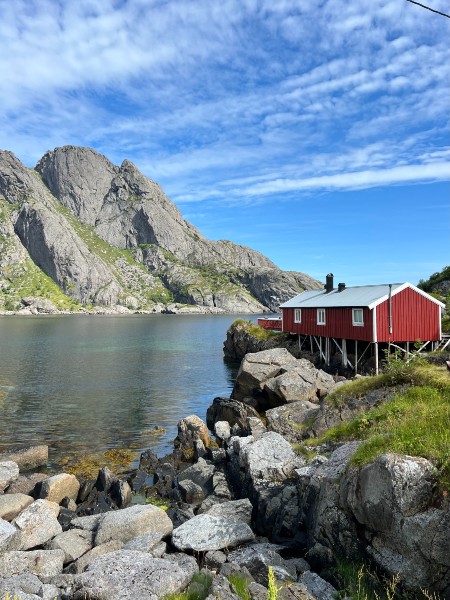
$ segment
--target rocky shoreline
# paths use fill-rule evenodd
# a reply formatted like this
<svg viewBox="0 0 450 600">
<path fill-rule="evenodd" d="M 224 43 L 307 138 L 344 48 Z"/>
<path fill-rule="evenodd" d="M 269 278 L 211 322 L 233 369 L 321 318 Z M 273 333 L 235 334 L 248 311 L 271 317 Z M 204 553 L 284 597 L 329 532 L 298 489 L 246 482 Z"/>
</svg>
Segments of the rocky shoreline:
<svg viewBox="0 0 450 600">
<path fill-rule="evenodd" d="M 232 314 L 232 311 L 228 311 L 224 309 L 209 306 L 193 305 L 188 305 L 177 303 L 171 303 L 166 305 L 160 304 L 155 304 L 151 310 L 135 309 L 131 309 L 123 305 L 101 306 L 95 306 L 91 308 L 81 307 L 77 310 L 60 310 L 50 301 L 42 298 L 34 297 L 22 299 L 22 308 L 12 311 L 0 310 L 0 316 L 72 315 L 132 315 L 177 314 Z"/>
<path fill-rule="evenodd" d="M 340 590 L 333 569 L 339 558 L 372 565 L 389 578 L 398 577 L 403 588 L 412 595 L 424 588 L 444 599 L 450 592 L 450 511 L 447 500 L 436 497 L 434 467 L 424 458 L 388 454 L 358 469 L 348 464 L 360 442 L 319 447 L 312 458 L 295 451 L 292 444 L 325 429 L 344 416 L 323 401 L 336 386 L 345 385 L 303 359 L 296 359 L 285 349 L 270 349 L 244 357 L 231 398 L 216 398 L 207 412 L 207 425 L 194 415 L 180 421 L 173 453 L 160 459 L 150 451 L 142 453 L 139 468 L 122 480 L 105 468 L 100 470 L 96 481 L 82 480 L 64 472 L 50 477 L 37 471 L 47 460 L 48 448 L 44 446 L 0 455 L 0 598 L 18 596 L 24 600 L 57 598 L 61 600 L 143 598 L 155 600 L 186 589 L 199 571 L 210 577 L 209 600 L 239 600 L 234 575 L 247 583 L 250 600 L 265 600 L 268 595 L 268 571 L 272 566 L 281 599 L 332 600 Z M 380 402 L 388 392 L 383 390 L 348 411 L 363 410 Z M 147 498 L 147 504 L 133 504 L 137 497 Z"/>
</svg>

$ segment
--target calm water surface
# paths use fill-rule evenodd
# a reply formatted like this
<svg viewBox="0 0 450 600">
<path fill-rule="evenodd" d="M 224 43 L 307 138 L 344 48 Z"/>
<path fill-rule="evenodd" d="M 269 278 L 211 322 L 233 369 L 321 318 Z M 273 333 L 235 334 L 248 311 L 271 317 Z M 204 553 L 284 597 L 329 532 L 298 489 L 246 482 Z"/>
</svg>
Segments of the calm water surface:
<svg viewBox="0 0 450 600">
<path fill-rule="evenodd" d="M 46 443 L 50 448 L 50 463 L 54 466 L 66 456 L 74 456 L 120 447 L 130 447 L 139 451 L 151 447 L 160 454 L 170 450 L 179 419 L 193 413 L 205 419 L 206 410 L 216 395 L 230 395 L 235 370 L 224 362 L 222 349 L 227 329 L 238 315 L 163 315 L 137 316 L 64 316 L 0 317 L 0 399 L 0 451 L 19 445 Z M 151 433 L 154 428 L 166 428 L 166 434 Z"/>
</svg>

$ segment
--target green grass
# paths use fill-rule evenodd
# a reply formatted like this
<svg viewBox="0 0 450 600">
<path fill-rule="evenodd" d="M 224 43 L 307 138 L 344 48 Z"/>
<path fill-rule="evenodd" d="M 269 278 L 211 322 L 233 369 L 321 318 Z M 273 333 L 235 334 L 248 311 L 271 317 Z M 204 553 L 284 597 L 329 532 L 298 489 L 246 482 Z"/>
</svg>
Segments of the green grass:
<svg viewBox="0 0 450 600">
<path fill-rule="evenodd" d="M 193 577 L 187 589 L 183 592 L 168 595 L 164 597 L 164 600 L 204 600 L 208 595 L 212 581 L 212 577 L 206 573 L 198 572 Z"/>
<path fill-rule="evenodd" d="M 5 310 L 16 310 L 22 307 L 20 302 L 21 298 L 29 296 L 44 298 L 53 302 L 58 309 L 63 310 L 78 311 L 80 307 L 80 303 L 66 295 L 53 280 L 44 273 L 31 259 L 27 258 L 23 263 L 5 266 L 0 271 L 0 275 L 9 282 L 9 287 L 0 291 L 0 307 L 4 307 Z"/>
<path fill-rule="evenodd" d="M 339 598 L 348 598 L 352 600 L 441 600 L 438 595 L 429 593 L 426 589 L 416 593 L 406 592 L 399 587 L 400 578 L 397 575 L 389 579 L 379 575 L 367 565 L 363 563 L 352 562 L 346 559 L 340 559 L 332 570 L 333 577 L 338 581 L 337 586 L 340 590 L 339 594 Z"/>
<path fill-rule="evenodd" d="M 227 578 L 230 583 L 233 587 L 237 595 L 243 600 L 250 600 L 251 596 L 249 590 L 249 582 L 247 578 L 242 575 L 238 573 L 235 573 L 228 576 Z"/>
<path fill-rule="evenodd" d="M 243 329 L 251 336 L 261 341 L 267 340 L 280 335 L 279 333 L 264 329 L 264 328 L 250 321 L 242 319 L 236 319 L 231 325 L 228 330 L 230 332 L 234 329 L 238 328 Z"/>
<path fill-rule="evenodd" d="M 413 384 L 405 391 L 396 395 L 390 400 L 369 411 L 360 414 L 351 421 L 330 429 L 322 437 L 305 442 L 312 446 L 331 441 L 364 440 L 352 458 L 352 464 L 359 466 L 372 461 L 380 455 L 386 453 L 404 454 L 426 458 L 436 467 L 437 474 L 442 490 L 450 491 L 450 379 L 445 368 L 419 364 L 410 366 L 408 376 L 404 378 Z M 386 381 L 382 376 L 381 381 Z"/>
</svg>

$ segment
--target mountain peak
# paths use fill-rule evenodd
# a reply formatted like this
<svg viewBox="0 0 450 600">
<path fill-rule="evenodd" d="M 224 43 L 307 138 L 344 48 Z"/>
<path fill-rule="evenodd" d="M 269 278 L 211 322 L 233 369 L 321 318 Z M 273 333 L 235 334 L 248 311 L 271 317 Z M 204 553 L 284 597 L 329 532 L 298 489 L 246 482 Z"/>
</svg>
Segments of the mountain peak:
<svg viewBox="0 0 450 600">
<path fill-rule="evenodd" d="M 37 163 L 35 170 L 26 169 L 12 153 L 7 151 L 0 153 L 0 192 L 8 203 L 19 207 L 14 214 L 8 212 L 8 218 L 13 227 L 8 233 L 11 243 L 24 246 L 35 264 L 63 290 L 66 295 L 83 304 L 121 304 L 145 310 L 164 310 L 171 301 L 231 312 L 259 312 L 277 309 L 279 303 L 307 288 L 320 287 L 320 283 L 301 273 L 283 272 L 261 253 L 229 241 L 212 241 L 207 239 L 191 224 L 183 219 L 181 213 L 157 183 L 148 178 L 129 160 L 124 160 L 119 167 L 91 148 L 64 146 L 47 152 Z M 1 285 L 6 273 L 0 257 L 0 309 L 2 302 Z"/>
</svg>

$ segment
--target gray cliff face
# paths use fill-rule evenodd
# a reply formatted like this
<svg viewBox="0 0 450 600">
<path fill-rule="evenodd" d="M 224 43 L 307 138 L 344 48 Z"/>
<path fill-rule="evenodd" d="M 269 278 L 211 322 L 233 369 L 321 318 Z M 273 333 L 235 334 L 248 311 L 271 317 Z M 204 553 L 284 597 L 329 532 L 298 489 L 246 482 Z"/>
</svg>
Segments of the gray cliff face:
<svg viewBox="0 0 450 600">
<path fill-rule="evenodd" d="M 27 168 L 10 152 L 0 152 L 0 192 L 3 211 L 0 217 L 0 243 L 7 233 L 9 248 L 14 247 L 15 256 L 28 257 L 70 297 L 84 304 L 116 305 L 123 304 L 133 309 L 162 310 L 172 302 L 195 305 L 218 311 L 258 313 L 277 309 L 281 302 L 305 289 L 321 286 L 305 274 L 282 271 L 261 253 L 228 241 L 209 241 L 191 224 L 183 219 L 179 210 L 167 197 L 158 184 L 147 178 L 127 159 L 118 167 L 92 149 L 67 146 L 46 153 L 33 170 Z"/>
<path fill-rule="evenodd" d="M 94 225 L 103 203 L 104 198 L 111 186 L 111 179 L 115 176 L 117 169 L 108 159 L 89 148 L 66 146 L 46 153 L 36 165 L 36 170 L 41 176 L 44 182 L 53 195 L 67 208 L 84 223 L 88 225 Z"/>
<path fill-rule="evenodd" d="M 69 295 L 85 303 L 111 304 L 116 303 L 122 291 L 118 282 L 103 261 L 94 255 L 73 228 L 64 214 L 59 212 L 56 202 L 37 175 L 29 172 L 11 153 L 7 153 L 2 165 L 2 177 L 0 181 L 0 192 L 10 204 L 17 204 L 19 208 L 14 225 L 14 230 L 36 265 L 48 275 Z"/>
</svg>

